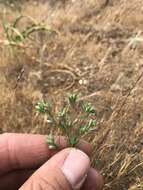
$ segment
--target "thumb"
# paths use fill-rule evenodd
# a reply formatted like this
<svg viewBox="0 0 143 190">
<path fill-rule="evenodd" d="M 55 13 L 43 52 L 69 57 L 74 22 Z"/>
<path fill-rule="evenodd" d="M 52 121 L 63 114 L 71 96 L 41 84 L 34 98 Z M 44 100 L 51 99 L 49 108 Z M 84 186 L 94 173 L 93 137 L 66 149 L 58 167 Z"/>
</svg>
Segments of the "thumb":
<svg viewBox="0 0 143 190">
<path fill-rule="evenodd" d="M 81 151 L 76 149 L 65 149 L 58 153 L 45 163 L 42 167 L 38 169 L 20 189 L 21 190 L 28 190 L 26 189 L 35 190 L 46 190 L 44 189 L 51 190 L 59 190 L 64 189 L 68 190 L 75 189 L 80 189 L 85 179 L 90 168 L 90 161 L 87 155 Z"/>
</svg>

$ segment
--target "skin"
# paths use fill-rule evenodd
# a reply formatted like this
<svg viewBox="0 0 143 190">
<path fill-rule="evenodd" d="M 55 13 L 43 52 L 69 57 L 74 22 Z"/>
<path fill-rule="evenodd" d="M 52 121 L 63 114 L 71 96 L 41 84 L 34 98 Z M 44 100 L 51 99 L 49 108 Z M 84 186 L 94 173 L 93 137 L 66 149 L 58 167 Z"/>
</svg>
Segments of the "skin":
<svg viewBox="0 0 143 190">
<path fill-rule="evenodd" d="M 60 158 L 57 153 L 63 151 L 62 155 L 63 154 L 68 154 L 69 150 L 65 148 L 67 148 L 66 139 L 63 137 L 56 137 L 55 140 L 59 147 L 58 151 L 49 149 L 45 141 L 46 137 L 41 135 L 16 134 L 2 134 L 0 137 L 0 161 L 1 159 L 0 168 L 0 189 L 7 190 L 28 189 L 35 190 L 41 190 L 41 186 L 33 187 L 28 185 L 32 182 L 30 177 L 35 173 L 38 174 L 38 170 L 42 165 L 42 169 L 39 171 L 44 173 L 46 171 L 45 167 L 46 167 L 52 170 L 52 164 L 59 162 L 58 159 L 61 159 L 60 162 L 62 162 L 63 156 Z M 99 173 L 94 169 L 90 168 L 85 182 L 83 185 L 82 190 L 101 190 L 103 185 L 103 180 Z M 81 141 L 77 148 L 81 150 L 90 156 L 91 152 L 91 147 L 87 142 Z M 65 180 L 59 173 L 59 183 Z M 48 177 L 48 174 L 47 177 L 52 179 L 52 175 L 56 175 L 52 171 Z M 27 188 L 19 188 L 26 182 Z M 49 159 L 54 161 L 48 163 L 48 166 L 45 164 Z M 58 171 L 55 170 L 57 176 Z M 39 183 L 43 183 L 40 180 Z"/>
</svg>

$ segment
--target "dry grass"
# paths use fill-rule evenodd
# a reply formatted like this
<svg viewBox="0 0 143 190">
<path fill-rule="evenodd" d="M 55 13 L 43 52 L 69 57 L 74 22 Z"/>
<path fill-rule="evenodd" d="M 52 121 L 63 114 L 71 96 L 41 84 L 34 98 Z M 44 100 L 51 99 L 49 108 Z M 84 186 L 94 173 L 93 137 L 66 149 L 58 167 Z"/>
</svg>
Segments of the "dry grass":
<svg viewBox="0 0 143 190">
<path fill-rule="evenodd" d="M 50 34 L 43 32 L 37 32 L 33 34 L 19 46 L 10 46 L 4 43 L 6 39 L 1 26 L 0 28 L 0 53 L 1 57 L 0 62 L 0 102 L 1 110 L 0 114 L 1 132 L 11 132 L 38 133 L 45 134 L 47 130 L 42 121 L 35 118 L 34 105 L 37 100 L 51 98 L 56 102 L 58 107 L 62 101 L 63 94 L 70 92 L 79 92 L 83 99 L 88 99 L 93 102 L 97 110 L 98 127 L 96 132 L 87 138 L 93 145 L 94 149 L 92 158 L 94 166 L 100 169 L 105 179 L 105 185 L 104 189 L 109 190 L 115 189 L 124 190 L 143 190 L 143 184 L 143 96 L 143 81 L 142 77 L 143 73 L 143 41 L 143 24 L 142 20 L 143 6 L 142 0 L 120 0 L 116 1 L 110 0 L 83 0 L 75 1 L 67 0 L 51 1 L 49 0 L 46 5 L 41 0 L 41 3 L 32 2 L 24 3 L 21 8 L 21 12 L 8 8 L 0 3 L 0 20 L 4 19 L 11 23 L 13 19 L 21 15 L 27 15 L 32 17 L 38 22 L 42 22 L 58 33 Z M 24 21 L 19 27 L 19 30 L 30 22 Z"/>
</svg>

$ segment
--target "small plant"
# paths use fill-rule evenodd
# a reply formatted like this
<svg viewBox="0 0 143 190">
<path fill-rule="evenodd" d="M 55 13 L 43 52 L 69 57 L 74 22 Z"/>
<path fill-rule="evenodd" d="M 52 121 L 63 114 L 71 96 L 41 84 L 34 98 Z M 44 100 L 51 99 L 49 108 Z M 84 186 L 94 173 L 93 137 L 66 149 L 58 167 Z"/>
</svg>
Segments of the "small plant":
<svg viewBox="0 0 143 190">
<path fill-rule="evenodd" d="M 3 20 L 3 27 L 7 41 L 7 44 L 10 45 L 17 45 L 22 44 L 27 40 L 25 39 L 30 39 L 32 33 L 39 32 L 44 31 L 50 33 L 56 33 L 56 31 L 48 27 L 44 24 L 43 23 L 39 23 L 33 19 L 33 18 L 29 16 L 24 16 L 22 15 L 18 17 L 11 23 L 7 23 L 7 22 Z M 20 28 L 19 25 L 22 20 L 26 18 L 30 24 L 26 26 L 22 29 L 18 29 Z"/>
<path fill-rule="evenodd" d="M 96 126 L 96 122 L 95 118 L 96 114 L 95 108 L 89 103 L 82 101 L 78 101 L 78 96 L 74 94 L 73 95 L 69 95 L 67 99 L 61 109 L 57 112 L 54 111 L 52 103 L 39 102 L 36 106 L 36 111 L 44 116 L 46 116 L 46 119 L 48 124 L 51 128 L 51 134 L 48 136 L 47 141 L 49 148 L 53 149 L 57 149 L 58 145 L 54 142 L 54 130 L 59 131 L 59 135 L 67 136 L 68 144 L 71 147 L 75 147 L 79 142 L 79 140 L 89 133 L 94 130 Z"/>
</svg>

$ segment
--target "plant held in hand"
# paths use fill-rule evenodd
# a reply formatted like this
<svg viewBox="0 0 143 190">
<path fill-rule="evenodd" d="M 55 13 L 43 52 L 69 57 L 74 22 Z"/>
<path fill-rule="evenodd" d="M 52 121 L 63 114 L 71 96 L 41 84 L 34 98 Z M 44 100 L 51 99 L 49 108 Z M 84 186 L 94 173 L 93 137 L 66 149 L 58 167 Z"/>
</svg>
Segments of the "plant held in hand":
<svg viewBox="0 0 143 190">
<path fill-rule="evenodd" d="M 88 134 L 95 129 L 96 125 L 96 119 L 95 121 L 96 112 L 94 107 L 89 103 L 82 101 L 78 101 L 78 96 L 75 94 L 71 95 L 70 94 L 68 98 L 65 102 L 61 109 L 57 112 L 54 111 L 52 103 L 39 102 L 36 106 L 36 111 L 40 114 L 41 114 L 47 117 L 46 118 L 48 124 L 51 128 L 51 134 L 48 136 L 47 141 L 49 148 L 53 149 L 57 149 L 58 145 L 54 142 L 54 132 L 55 130 L 59 132 L 58 136 L 59 135 L 62 135 L 67 137 L 68 143 L 70 147 L 75 147 L 78 143 L 81 138 Z"/>
</svg>

